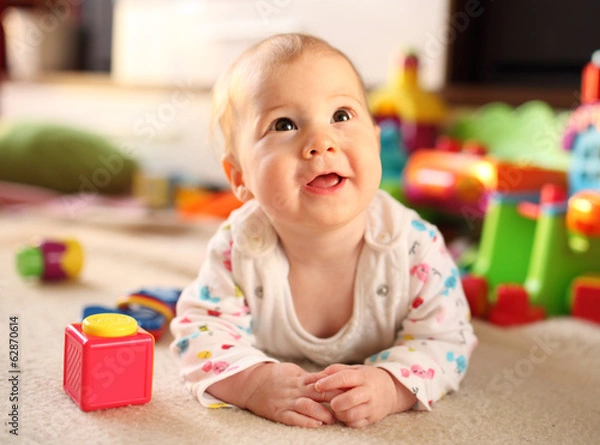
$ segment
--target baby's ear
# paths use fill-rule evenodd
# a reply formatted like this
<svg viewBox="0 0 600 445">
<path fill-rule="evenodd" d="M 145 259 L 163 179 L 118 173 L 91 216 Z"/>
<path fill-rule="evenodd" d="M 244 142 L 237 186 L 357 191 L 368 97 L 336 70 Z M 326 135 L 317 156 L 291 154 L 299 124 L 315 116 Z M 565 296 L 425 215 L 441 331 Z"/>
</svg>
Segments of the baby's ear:
<svg viewBox="0 0 600 445">
<path fill-rule="evenodd" d="M 222 162 L 222 166 L 231 188 L 235 195 L 240 201 L 245 202 L 253 198 L 252 194 L 248 189 L 244 181 L 242 170 L 237 161 L 231 154 L 223 155 Z"/>
</svg>

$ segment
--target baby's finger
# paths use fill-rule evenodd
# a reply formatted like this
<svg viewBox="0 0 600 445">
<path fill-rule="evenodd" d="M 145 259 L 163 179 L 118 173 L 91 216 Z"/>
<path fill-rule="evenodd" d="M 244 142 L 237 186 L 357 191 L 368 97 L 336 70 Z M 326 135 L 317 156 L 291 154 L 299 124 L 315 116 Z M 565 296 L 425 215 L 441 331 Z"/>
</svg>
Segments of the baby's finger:
<svg viewBox="0 0 600 445">
<path fill-rule="evenodd" d="M 301 390 L 301 396 L 306 397 L 320 403 L 328 403 L 335 397 L 344 391 L 339 390 L 325 391 L 320 392 L 315 389 L 315 385 L 313 383 L 309 383 L 304 386 Z"/>
<path fill-rule="evenodd" d="M 308 374 L 305 380 L 305 384 L 313 383 L 325 377 L 345 369 L 352 368 L 348 365 L 339 364 L 335 364 L 329 366 L 323 370 L 319 372 L 313 373 Z"/>
<path fill-rule="evenodd" d="M 307 375 L 304 380 L 304 384 L 309 385 L 314 383 L 322 378 L 326 377 L 329 374 L 327 374 L 322 371 L 320 372 L 308 374 Z"/>
<path fill-rule="evenodd" d="M 368 404 L 362 404 L 345 411 L 334 411 L 337 419 L 343 422 L 348 426 L 352 426 L 353 424 L 358 423 L 360 428 L 361 420 L 368 420 L 370 415 L 370 409 Z"/>
<path fill-rule="evenodd" d="M 335 413 L 348 411 L 360 405 L 365 404 L 370 400 L 370 393 L 362 386 L 357 387 L 341 393 L 332 398 L 330 402 L 331 407 Z"/>
<path fill-rule="evenodd" d="M 330 403 L 332 399 L 336 397 L 344 392 L 343 390 L 337 390 L 318 392 L 314 387 L 314 385 L 309 385 L 306 391 L 303 392 L 303 395 L 317 402 L 322 403 Z"/>
<path fill-rule="evenodd" d="M 309 417 L 291 410 L 283 412 L 280 419 L 273 419 L 286 425 L 293 426 L 298 426 L 308 428 L 316 428 L 322 426 L 324 423 L 320 420 Z"/>
<path fill-rule="evenodd" d="M 294 405 L 294 409 L 297 413 L 314 419 L 324 424 L 330 424 L 334 423 L 335 419 L 332 413 L 324 406 L 322 404 L 308 398 L 303 397 L 296 400 Z"/>
<path fill-rule="evenodd" d="M 364 384 L 364 377 L 362 373 L 354 372 L 351 370 L 344 370 L 323 378 L 315 382 L 315 389 L 320 392 L 324 392 L 339 389 L 350 388 Z"/>
</svg>

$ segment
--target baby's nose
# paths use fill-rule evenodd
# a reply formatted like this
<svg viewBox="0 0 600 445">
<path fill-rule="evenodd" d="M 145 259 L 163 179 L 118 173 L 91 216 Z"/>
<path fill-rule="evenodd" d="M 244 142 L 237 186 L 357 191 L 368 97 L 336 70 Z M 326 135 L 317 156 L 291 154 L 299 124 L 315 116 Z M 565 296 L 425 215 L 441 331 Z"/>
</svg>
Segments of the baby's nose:
<svg viewBox="0 0 600 445">
<path fill-rule="evenodd" d="M 308 159 L 318 155 L 322 155 L 325 153 L 333 153 L 339 150 L 337 142 L 331 133 L 326 130 L 314 130 L 309 136 L 303 149 L 303 156 Z"/>
</svg>

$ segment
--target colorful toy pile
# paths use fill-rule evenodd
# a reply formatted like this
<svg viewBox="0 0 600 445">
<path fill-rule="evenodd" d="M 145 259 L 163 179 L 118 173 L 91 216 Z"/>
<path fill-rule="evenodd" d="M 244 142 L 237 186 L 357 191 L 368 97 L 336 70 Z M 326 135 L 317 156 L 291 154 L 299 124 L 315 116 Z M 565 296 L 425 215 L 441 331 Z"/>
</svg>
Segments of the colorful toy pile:
<svg viewBox="0 0 600 445">
<path fill-rule="evenodd" d="M 103 306 L 85 306 L 82 319 L 94 314 L 105 313 L 110 313 L 126 315 L 133 317 L 139 323 L 140 327 L 152 334 L 157 341 L 159 340 L 167 328 L 169 323 L 175 317 L 175 307 L 181 292 L 181 289 L 169 288 L 146 288 L 138 290 L 118 299 L 116 308 L 111 308 Z"/>
<path fill-rule="evenodd" d="M 474 316 L 486 316 L 496 324 L 511 325 L 538 320 L 546 316 L 564 315 L 568 314 L 600 324 L 600 118 L 600 52 L 596 52 L 583 73 L 582 104 L 571 116 L 565 133 L 564 146 L 571 151 L 573 161 L 569 173 L 570 197 L 565 185 L 547 184 L 542 187 L 538 199 L 526 198 L 510 191 L 493 195 L 488 204 L 481 237 L 479 254 L 470 274 L 462 279 Z M 490 289 L 492 293 L 491 304 L 484 298 Z"/>
</svg>

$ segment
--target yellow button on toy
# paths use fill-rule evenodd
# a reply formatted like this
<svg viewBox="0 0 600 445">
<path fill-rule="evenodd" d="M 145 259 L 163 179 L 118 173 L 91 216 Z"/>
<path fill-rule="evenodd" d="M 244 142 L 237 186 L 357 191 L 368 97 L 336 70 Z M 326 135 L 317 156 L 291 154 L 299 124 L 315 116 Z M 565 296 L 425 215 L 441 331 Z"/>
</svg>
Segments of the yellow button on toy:
<svg viewBox="0 0 600 445">
<path fill-rule="evenodd" d="M 82 325 L 82 331 L 88 335 L 103 337 L 121 337 L 135 334 L 138 329 L 137 321 L 132 317 L 124 314 L 108 313 L 101 313 L 89 316 L 84 319 Z"/>
</svg>

